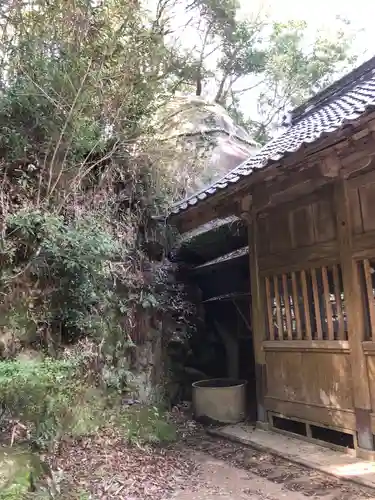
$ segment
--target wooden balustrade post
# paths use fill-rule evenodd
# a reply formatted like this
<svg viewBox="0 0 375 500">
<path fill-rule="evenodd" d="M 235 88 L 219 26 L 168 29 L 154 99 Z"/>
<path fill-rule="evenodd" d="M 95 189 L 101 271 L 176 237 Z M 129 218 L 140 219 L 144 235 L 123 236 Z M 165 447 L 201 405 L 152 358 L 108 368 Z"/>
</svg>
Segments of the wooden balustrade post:
<svg viewBox="0 0 375 500">
<path fill-rule="evenodd" d="M 369 381 L 365 354 L 362 345 L 365 329 L 363 296 L 358 269 L 358 265 L 353 258 L 352 237 L 352 226 L 347 183 L 344 178 L 339 178 L 335 184 L 335 200 L 337 223 L 337 231 L 344 290 L 344 296 L 348 328 L 348 339 L 350 347 L 350 353 L 353 395 L 355 411 L 357 436 L 359 447 L 366 450 L 374 450 L 374 445 L 371 424 L 371 400 L 369 386 Z"/>
<path fill-rule="evenodd" d="M 264 300 L 264 284 L 260 276 L 258 262 L 259 255 L 258 251 L 257 218 L 255 213 L 251 209 L 241 216 L 247 222 L 248 226 L 249 251 L 250 265 L 251 303 L 252 310 L 251 314 L 252 320 L 252 327 L 253 343 L 255 364 L 257 407 L 257 420 L 263 423 L 267 422 L 267 416 L 265 408 L 264 400 L 266 393 L 267 382 L 266 379 L 266 371 L 265 354 L 263 348 L 263 341 L 266 340 L 266 310 Z"/>
</svg>

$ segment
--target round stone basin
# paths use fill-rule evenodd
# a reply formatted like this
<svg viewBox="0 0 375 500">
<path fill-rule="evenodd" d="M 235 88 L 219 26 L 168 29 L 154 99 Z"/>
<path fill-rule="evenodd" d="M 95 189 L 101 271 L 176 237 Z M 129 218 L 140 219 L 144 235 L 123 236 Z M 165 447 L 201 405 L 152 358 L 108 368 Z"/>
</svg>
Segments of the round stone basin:
<svg viewBox="0 0 375 500">
<path fill-rule="evenodd" d="M 193 392 L 192 396 L 194 415 L 197 420 L 201 420 L 208 419 L 215 422 L 228 424 L 241 422 L 245 419 L 246 407 L 246 386 L 247 382 L 243 380 L 221 378 L 219 379 L 209 379 L 196 382 L 192 384 Z"/>
</svg>

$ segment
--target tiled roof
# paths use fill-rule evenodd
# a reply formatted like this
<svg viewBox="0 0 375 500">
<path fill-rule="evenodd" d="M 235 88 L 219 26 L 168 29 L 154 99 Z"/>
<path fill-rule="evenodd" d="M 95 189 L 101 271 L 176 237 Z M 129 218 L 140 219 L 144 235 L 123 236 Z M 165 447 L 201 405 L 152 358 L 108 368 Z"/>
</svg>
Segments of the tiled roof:
<svg viewBox="0 0 375 500">
<path fill-rule="evenodd" d="M 305 144 L 311 144 L 326 135 L 337 131 L 345 125 L 359 118 L 375 104 L 375 57 L 370 60 L 329 87 L 292 112 L 291 117 L 291 123 L 284 132 L 267 143 L 260 151 L 238 166 L 212 185 L 177 203 L 171 207 L 171 214 L 179 213 L 238 182 L 243 178 L 251 175 L 254 170 L 266 167 L 273 162 L 278 161 L 288 154 L 296 152 Z"/>
<path fill-rule="evenodd" d="M 225 225 L 241 222 L 240 218 L 236 216 L 229 216 L 225 218 L 217 218 L 186 233 L 184 233 L 181 242 L 182 243 L 188 242 L 204 233 L 216 230 Z"/>
<path fill-rule="evenodd" d="M 204 268 L 211 266 L 231 260 L 241 257 L 248 254 L 249 252 L 249 247 L 247 246 L 233 251 L 224 255 L 220 256 L 215 259 L 195 267 L 194 269 L 196 270 Z"/>
</svg>

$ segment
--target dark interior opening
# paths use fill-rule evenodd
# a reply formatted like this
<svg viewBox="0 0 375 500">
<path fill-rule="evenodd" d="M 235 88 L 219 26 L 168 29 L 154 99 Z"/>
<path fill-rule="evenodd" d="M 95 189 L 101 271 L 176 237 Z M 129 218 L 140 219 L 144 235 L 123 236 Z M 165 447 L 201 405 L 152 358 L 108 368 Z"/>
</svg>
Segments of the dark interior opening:
<svg viewBox="0 0 375 500">
<path fill-rule="evenodd" d="M 255 365 L 252 334 L 249 260 L 247 255 L 206 269 L 194 277 L 202 292 L 205 315 L 205 335 L 215 338 L 220 348 L 223 357 L 219 363 L 217 358 L 213 357 L 213 365 L 208 368 L 212 377 L 217 378 L 233 378 L 246 381 L 247 407 L 247 416 L 250 421 L 256 421 L 256 398 Z M 230 351 L 230 343 L 235 344 L 234 351 Z"/>
<path fill-rule="evenodd" d="M 306 424 L 298 421 L 287 419 L 280 417 L 276 416 L 272 416 L 272 422 L 274 428 L 286 431 L 303 436 L 307 436 Z"/>
<path fill-rule="evenodd" d="M 332 444 L 337 445 L 348 448 L 354 449 L 354 439 L 352 434 L 345 433 L 340 431 L 329 429 L 323 427 L 312 425 L 310 425 L 312 437 Z"/>
<path fill-rule="evenodd" d="M 189 339 L 188 352 L 184 360 L 185 369 L 192 377 L 184 385 L 183 398 L 191 399 L 191 384 L 206 379 L 220 379 L 245 380 L 248 406 L 247 416 L 249 420 L 256 422 L 256 398 L 255 365 L 253 346 L 251 308 L 250 278 L 247 227 L 241 219 L 232 218 L 224 224 L 215 220 L 193 231 L 185 236 L 182 246 L 173 256 L 175 262 L 183 263 L 189 285 L 196 293 L 198 326 Z"/>
</svg>

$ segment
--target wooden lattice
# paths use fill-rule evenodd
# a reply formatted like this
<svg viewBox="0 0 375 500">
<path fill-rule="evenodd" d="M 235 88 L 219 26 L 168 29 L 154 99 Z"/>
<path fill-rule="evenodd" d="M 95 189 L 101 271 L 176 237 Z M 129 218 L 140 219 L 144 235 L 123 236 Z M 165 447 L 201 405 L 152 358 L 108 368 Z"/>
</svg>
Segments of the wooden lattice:
<svg viewBox="0 0 375 500">
<path fill-rule="evenodd" d="M 340 266 L 336 264 L 330 267 L 326 266 L 266 277 L 265 284 L 269 340 L 347 340 L 347 330 L 344 297 Z M 375 311 L 373 308 L 373 324 L 375 333 Z"/>
</svg>

